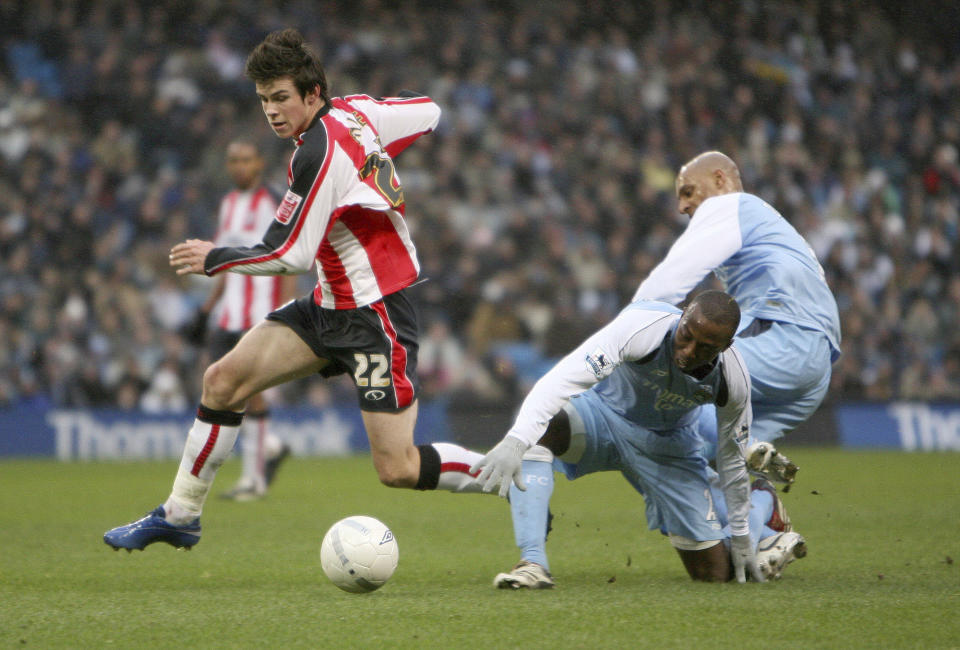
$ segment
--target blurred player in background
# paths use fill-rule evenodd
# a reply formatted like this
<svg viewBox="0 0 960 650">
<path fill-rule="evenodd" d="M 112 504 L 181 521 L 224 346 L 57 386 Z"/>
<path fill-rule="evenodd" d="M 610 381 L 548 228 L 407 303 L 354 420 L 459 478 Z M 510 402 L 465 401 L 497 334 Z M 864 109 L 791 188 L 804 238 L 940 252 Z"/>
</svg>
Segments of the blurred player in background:
<svg viewBox="0 0 960 650">
<path fill-rule="evenodd" d="M 217 361 L 233 348 L 244 334 L 267 315 L 295 296 L 296 276 L 256 276 L 222 272 L 216 277 L 213 289 L 200 309 L 191 329 L 191 339 L 200 344 L 207 337 L 210 362 Z M 236 188 L 221 199 L 214 243 L 219 247 L 256 245 L 276 214 L 280 199 L 262 180 L 264 161 L 256 145 L 250 140 L 236 139 L 227 146 L 226 170 Z M 281 463 L 290 454 L 290 448 L 269 430 L 269 406 L 265 393 L 257 393 L 249 399 L 241 430 L 242 474 L 236 485 L 222 496 L 239 501 L 248 501 L 264 496 Z M 206 330 L 212 314 L 212 328 Z"/>
<path fill-rule="evenodd" d="M 260 243 L 251 247 L 235 246 L 217 247 L 212 241 L 188 240 L 172 248 L 169 262 L 178 272 L 213 275 L 228 271 L 252 275 L 299 274 L 316 265 L 319 280 L 313 292 L 282 307 L 246 333 L 229 353 L 206 369 L 198 415 L 189 433 L 170 498 L 141 519 L 106 532 L 103 540 L 113 548 L 139 549 L 158 541 L 189 549 L 201 539 L 200 515 L 216 472 L 234 445 L 249 398 L 269 387 L 317 373 L 327 377 L 349 372 L 355 383 L 375 469 L 384 485 L 428 490 L 479 491 L 467 469 L 482 456 L 453 444 L 414 445 L 413 436 L 417 413 L 418 321 L 409 290 L 418 280 L 420 265 L 405 222 L 404 193 L 392 159 L 421 136 L 431 132 L 439 122 L 440 108 L 429 98 L 411 93 L 384 99 L 360 95 L 330 99 L 321 62 L 294 29 L 272 32 L 247 58 L 246 73 L 253 81 L 266 118 L 278 137 L 294 139 L 296 149 L 288 168 L 289 187 Z"/>
<path fill-rule="evenodd" d="M 690 216 L 689 225 L 636 291 L 633 299 L 658 300 L 678 305 L 712 270 L 741 307 L 743 315 L 736 337 L 736 347 L 745 360 L 751 376 L 753 413 L 752 442 L 748 448 L 749 468 L 779 482 L 792 483 L 798 467 L 777 451 L 771 443 L 809 418 L 822 402 L 830 383 L 831 365 L 840 355 L 840 329 L 837 304 L 825 281 L 824 273 L 810 245 L 775 209 L 755 195 L 744 192 L 737 164 L 723 153 L 713 151 L 700 154 L 681 167 L 675 182 L 679 211 Z M 716 444 L 715 420 L 709 408 L 704 408 L 702 434 L 708 447 Z"/>
<path fill-rule="evenodd" d="M 747 572 L 758 582 L 778 575 L 786 563 L 806 554 L 803 538 L 778 525 L 777 511 L 785 519 L 774 494 L 757 491 L 752 499 L 744 451 L 751 424 L 750 379 L 743 360 L 731 344 L 741 318 L 738 305 L 727 293 L 708 291 L 696 295 L 683 312 L 665 303 L 637 301 L 625 308 L 613 321 L 585 341 L 538 381 L 522 404 L 515 423 L 502 441 L 472 468 L 487 490 L 499 484 L 501 497 L 509 494 L 516 541 L 522 552 L 521 562 L 510 572 L 497 575 L 494 584 L 502 588 L 552 588 L 545 544 L 554 467 L 572 480 L 597 471 L 619 471 L 645 499 L 648 526 L 668 534 L 692 579 L 706 581 L 746 580 Z M 698 427 L 700 404 L 715 404 L 719 442 L 716 452 L 717 472 L 711 469 L 702 455 Z M 757 548 L 762 536 L 770 549 L 758 557 Z"/>
</svg>

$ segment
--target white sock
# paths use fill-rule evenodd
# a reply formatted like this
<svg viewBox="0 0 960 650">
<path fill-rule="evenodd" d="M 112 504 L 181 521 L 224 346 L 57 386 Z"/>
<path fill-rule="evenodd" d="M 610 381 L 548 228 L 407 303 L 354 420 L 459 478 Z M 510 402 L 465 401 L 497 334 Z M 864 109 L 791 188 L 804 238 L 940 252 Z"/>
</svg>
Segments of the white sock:
<svg viewBox="0 0 960 650">
<path fill-rule="evenodd" d="M 264 415 L 247 415 L 241 427 L 242 439 L 242 472 L 241 483 L 252 485 L 255 490 L 262 491 L 266 489 L 266 485 L 264 473 L 265 451 L 268 423 L 268 417 Z"/>
<path fill-rule="evenodd" d="M 482 492 L 482 486 L 475 481 L 475 476 L 469 473 L 469 468 L 484 456 L 460 446 L 448 443 L 433 443 L 432 447 L 440 454 L 441 469 L 437 488 L 454 492 Z"/>
<path fill-rule="evenodd" d="M 182 524 L 187 523 L 201 514 L 204 502 L 210 490 L 217 470 L 230 454 L 239 432 L 241 414 L 228 414 L 235 417 L 226 418 L 222 417 L 214 419 L 227 420 L 232 424 L 216 424 L 196 419 L 188 435 L 181 461 L 171 494 L 164 506 L 167 521 L 174 524 Z M 215 412 L 218 416 L 223 412 Z"/>
</svg>

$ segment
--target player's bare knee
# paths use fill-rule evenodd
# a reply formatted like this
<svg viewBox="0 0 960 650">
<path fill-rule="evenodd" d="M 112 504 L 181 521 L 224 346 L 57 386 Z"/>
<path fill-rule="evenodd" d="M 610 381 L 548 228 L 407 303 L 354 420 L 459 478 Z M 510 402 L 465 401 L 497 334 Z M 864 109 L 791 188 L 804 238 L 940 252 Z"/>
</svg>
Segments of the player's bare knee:
<svg viewBox="0 0 960 650">
<path fill-rule="evenodd" d="M 203 376 L 203 394 L 202 401 L 208 407 L 220 410 L 229 410 L 236 409 L 238 405 L 238 383 L 232 375 L 220 362 L 215 362 L 208 367 Z"/>
</svg>

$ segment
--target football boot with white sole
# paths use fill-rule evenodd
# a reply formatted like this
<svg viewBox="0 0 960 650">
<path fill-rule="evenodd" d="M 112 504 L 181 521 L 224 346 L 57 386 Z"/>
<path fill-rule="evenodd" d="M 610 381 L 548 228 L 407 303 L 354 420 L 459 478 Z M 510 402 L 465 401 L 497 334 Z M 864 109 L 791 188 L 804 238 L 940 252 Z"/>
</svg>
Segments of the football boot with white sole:
<svg viewBox="0 0 960 650">
<path fill-rule="evenodd" d="M 757 555 L 758 565 L 763 576 L 768 580 L 780 579 L 784 568 L 796 559 L 800 559 L 807 555 L 807 548 L 804 537 L 795 532 L 783 532 L 761 540 L 758 546 Z"/>
<path fill-rule="evenodd" d="M 535 589 L 542 589 L 553 588 L 555 584 L 550 573 L 543 567 L 535 563 L 524 560 L 519 563 L 508 573 L 501 573 L 496 576 L 493 583 L 495 587 L 503 589 L 520 589 L 524 588 Z"/>
</svg>

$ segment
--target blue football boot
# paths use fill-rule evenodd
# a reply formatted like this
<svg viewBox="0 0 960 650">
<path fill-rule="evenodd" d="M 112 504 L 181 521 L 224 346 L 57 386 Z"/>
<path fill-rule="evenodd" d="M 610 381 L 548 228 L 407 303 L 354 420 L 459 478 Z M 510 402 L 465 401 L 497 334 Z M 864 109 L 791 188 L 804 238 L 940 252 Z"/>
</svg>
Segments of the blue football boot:
<svg viewBox="0 0 960 650">
<path fill-rule="evenodd" d="M 164 507 L 162 504 L 142 518 L 126 525 L 109 530 L 103 535 L 104 542 L 115 550 L 123 548 L 129 552 L 134 549 L 143 550 L 146 546 L 155 542 L 165 542 L 175 547 L 189 550 L 200 541 L 201 529 L 199 518 L 183 526 L 176 526 L 166 521 Z"/>
</svg>

